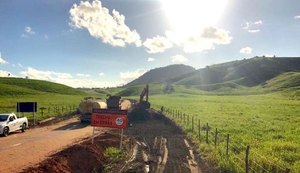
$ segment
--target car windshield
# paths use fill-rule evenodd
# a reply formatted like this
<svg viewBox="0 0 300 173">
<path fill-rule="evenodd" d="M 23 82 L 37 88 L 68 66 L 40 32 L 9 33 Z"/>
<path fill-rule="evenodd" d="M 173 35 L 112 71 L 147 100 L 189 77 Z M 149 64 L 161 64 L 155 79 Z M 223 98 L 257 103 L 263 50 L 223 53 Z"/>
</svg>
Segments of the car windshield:
<svg viewBox="0 0 300 173">
<path fill-rule="evenodd" d="M 0 122 L 5 121 L 7 120 L 8 116 L 9 115 L 0 115 Z"/>
</svg>

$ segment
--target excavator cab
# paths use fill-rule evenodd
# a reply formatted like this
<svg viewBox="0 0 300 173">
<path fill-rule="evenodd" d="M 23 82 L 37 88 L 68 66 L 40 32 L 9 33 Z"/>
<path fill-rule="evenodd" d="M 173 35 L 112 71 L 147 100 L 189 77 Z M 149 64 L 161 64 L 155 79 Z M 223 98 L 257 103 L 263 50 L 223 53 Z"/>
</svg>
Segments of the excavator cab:
<svg viewBox="0 0 300 173">
<path fill-rule="evenodd" d="M 120 107 L 120 101 L 121 97 L 119 96 L 109 96 L 108 100 L 107 98 L 106 101 L 108 110 L 109 109 L 119 109 Z"/>
</svg>

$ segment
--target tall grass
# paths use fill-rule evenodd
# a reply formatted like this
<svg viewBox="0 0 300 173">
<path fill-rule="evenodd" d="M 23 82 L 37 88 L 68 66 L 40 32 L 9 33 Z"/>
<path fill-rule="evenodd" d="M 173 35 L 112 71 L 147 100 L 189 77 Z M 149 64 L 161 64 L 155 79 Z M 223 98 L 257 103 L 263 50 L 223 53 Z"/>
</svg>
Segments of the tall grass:
<svg viewBox="0 0 300 173">
<path fill-rule="evenodd" d="M 252 153 L 256 153 L 251 157 L 256 157 L 257 162 L 265 164 L 266 160 L 274 162 L 280 166 L 291 168 L 292 172 L 300 172 L 300 115 L 300 100 L 293 100 L 280 94 L 272 94 L 253 95 L 241 96 L 227 96 L 205 95 L 192 95 L 182 94 L 151 96 L 149 101 L 154 105 L 162 105 L 169 108 L 183 112 L 188 115 L 193 116 L 201 120 L 202 124 L 208 122 L 210 127 L 214 128 L 218 128 L 221 133 L 231 135 L 231 144 L 236 144 L 240 146 L 250 145 Z M 241 158 L 224 159 L 220 156 L 220 152 L 209 146 L 202 143 L 199 147 L 206 153 L 208 159 L 218 162 L 219 167 L 224 171 L 229 170 L 229 172 L 241 172 L 235 160 L 243 159 L 242 152 L 236 155 Z M 191 134 L 191 124 L 186 124 L 180 123 L 183 128 L 192 136 L 196 136 Z M 240 148 L 235 148 L 235 151 L 243 150 Z M 267 158 L 264 160 L 260 155 Z"/>
</svg>

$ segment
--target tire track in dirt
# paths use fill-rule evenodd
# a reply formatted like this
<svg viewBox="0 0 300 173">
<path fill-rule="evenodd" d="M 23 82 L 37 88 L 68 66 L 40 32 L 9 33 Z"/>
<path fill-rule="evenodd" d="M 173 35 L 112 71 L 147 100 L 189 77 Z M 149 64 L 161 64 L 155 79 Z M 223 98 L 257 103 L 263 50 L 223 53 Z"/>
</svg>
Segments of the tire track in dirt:
<svg viewBox="0 0 300 173">
<path fill-rule="evenodd" d="M 139 122 L 133 122 L 133 127 L 126 129 L 124 134 L 135 139 L 138 146 L 139 153 L 143 153 L 147 156 L 137 155 L 135 160 L 132 162 L 130 167 L 127 172 L 146 172 L 163 173 L 163 172 L 170 173 L 189 173 L 187 172 L 195 173 L 210 172 L 208 168 L 204 168 L 205 172 L 201 170 L 197 161 L 198 160 L 194 154 L 193 149 L 187 140 L 185 135 L 179 127 L 178 127 L 171 121 L 164 116 L 153 110 L 149 110 L 149 119 L 145 121 Z M 149 167 L 149 170 L 147 171 L 146 167 Z"/>
</svg>

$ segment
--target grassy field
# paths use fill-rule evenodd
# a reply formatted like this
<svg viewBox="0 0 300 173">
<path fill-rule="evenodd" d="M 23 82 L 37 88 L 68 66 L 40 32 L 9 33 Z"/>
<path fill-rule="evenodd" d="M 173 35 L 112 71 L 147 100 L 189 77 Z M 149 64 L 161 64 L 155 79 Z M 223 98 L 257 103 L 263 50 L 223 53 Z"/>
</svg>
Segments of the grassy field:
<svg viewBox="0 0 300 173">
<path fill-rule="evenodd" d="M 36 115 L 38 120 L 42 120 L 50 117 L 63 115 L 70 112 L 74 112 L 78 106 L 81 100 L 86 96 L 90 96 L 91 94 L 82 91 L 63 85 L 39 80 L 35 80 L 16 78 L 0 78 L 0 112 L 16 112 L 17 102 L 37 102 L 37 111 Z M 33 118 L 32 113 L 25 113 L 24 116 L 27 116 L 31 121 Z M 42 114 L 41 110 L 42 106 L 44 109 Z M 91 95 L 96 95 L 94 93 Z"/>
<path fill-rule="evenodd" d="M 209 139 L 213 139 L 213 132 L 216 127 L 220 131 L 219 138 L 221 147 L 217 149 L 213 146 L 208 145 L 203 142 L 200 144 L 201 150 L 207 154 L 207 159 L 216 162 L 222 171 L 235 172 L 241 172 L 244 166 L 243 162 L 244 158 L 244 149 L 246 145 L 250 145 L 250 157 L 254 160 L 251 167 L 259 172 L 265 169 L 271 172 L 282 172 L 284 168 L 289 168 L 294 172 L 300 172 L 300 100 L 296 100 L 281 93 L 274 93 L 272 94 L 248 95 L 235 96 L 199 95 L 178 94 L 150 96 L 150 101 L 154 107 L 158 107 L 162 105 L 173 110 L 177 110 L 190 116 L 189 123 L 183 123 L 182 118 L 175 118 L 178 124 L 184 127 L 185 131 L 196 139 L 198 139 L 196 130 L 192 133 L 191 117 L 194 116 L 196 125 L 199 118 L 201 122 L 201 129 L 205 129 L 206 123 L 208 123 L 211 130 Z M 223 157 L 224 153 L 224 142 L 226 134 L 230 134 L 230 145 L 231 152 L 235 155 L 229 155 L 230 159 Z M 273 167 L 272 165 L 279 165 Z M 203 132 L 203 138 L 205 133 Z"/>
<path fill-rule="evenodd" d="M 15 112 L 16 114 L 16 108 L 17 102 L 37 102 L 37 111 L 36 115 L 38 120 L 42 120 L 51 117 L 56 116 L 60 116 L 70 112 L 74 112 L 83 98 L 84 96 L 80 95 L 76 95 L 74 96 L 70 95 L 50 94 L 46 94 L 40 95 L 24 95 L 16 97 L 5 97 L 1 96 L 0 99 L 0 112 Z M 32 113 L 25 113 L 24 116 L 25 116 L 31 120 L 33 117 Z M 47 108 L 42 112 L 44 112 L 42 115 L 41 110 L 42 109 L 39 109 L 43 107 Z"/>
</svg>

